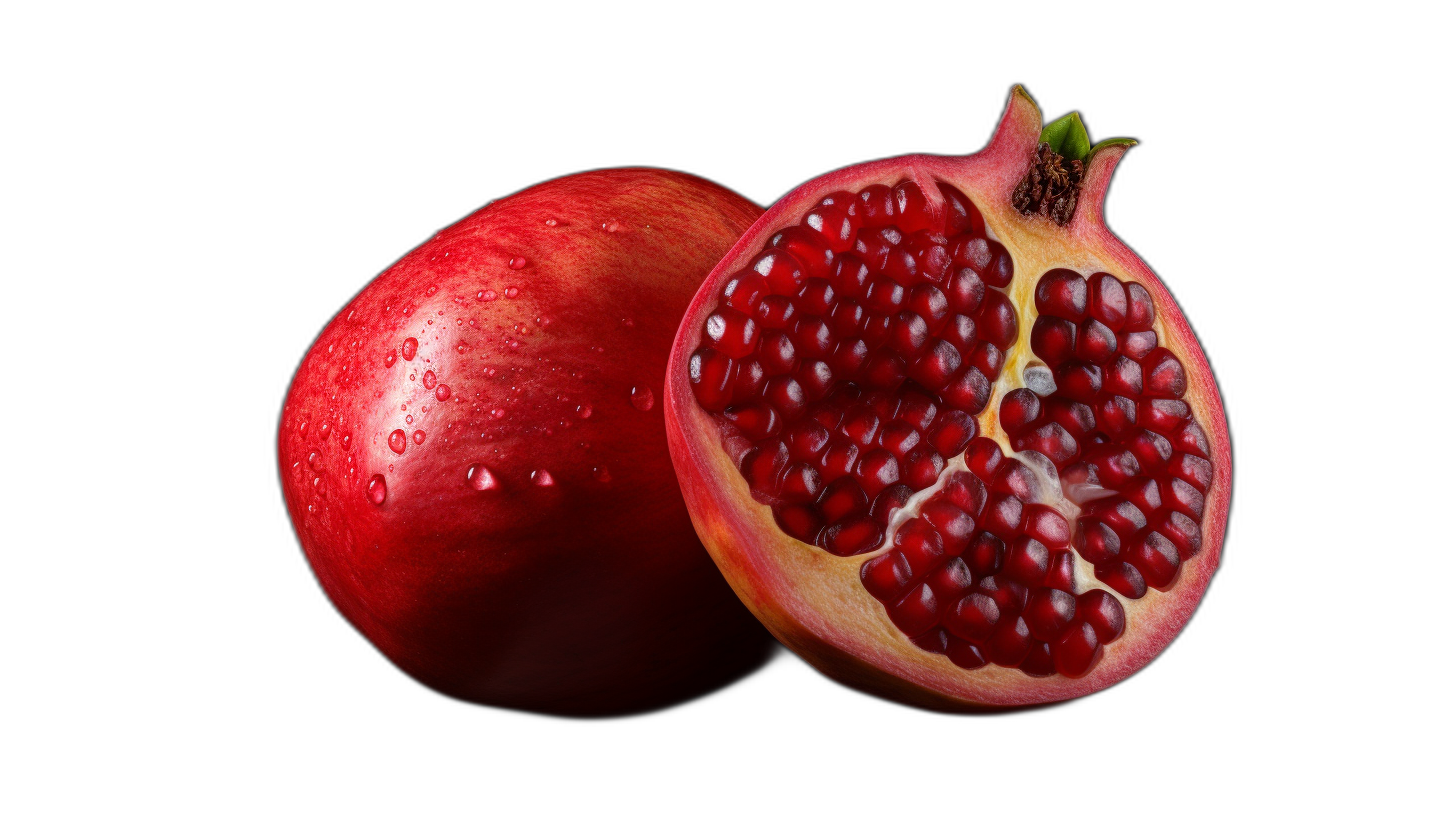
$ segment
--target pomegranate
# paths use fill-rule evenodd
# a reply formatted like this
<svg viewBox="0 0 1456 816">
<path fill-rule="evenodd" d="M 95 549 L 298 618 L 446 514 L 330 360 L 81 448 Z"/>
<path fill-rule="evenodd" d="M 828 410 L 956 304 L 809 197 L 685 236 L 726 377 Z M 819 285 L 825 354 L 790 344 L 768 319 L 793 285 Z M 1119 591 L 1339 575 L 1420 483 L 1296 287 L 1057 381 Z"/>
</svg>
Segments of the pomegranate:
<svg viewBox="0 0 1456 816">
<path fill-rule="evenodd" d="M 967 157 L 912 155 L 850 167 L 811 180 L 772 206 L 717 265 L 690 306 L 673 348 L 666 388 L 668 439 L 688 506 L 703 541 L 741 598 L 782 642 L 836 679 L 903 701 L 943 709 L 1018 706 L 1066 699 L 1105 688 L 1151 661 L 1188 621 L 1218 564 L 1230 494 L 1231 462 L 1224 410 L 1206 357 L 1178 306 L 1156 275 L 1103 224 L 1102 204 L 1113 169 L 1132 142 L 1118 139 L 1092 146 L 1075 114 L 1046 125 L 1032 99 L 1018 87 L 987 149 Z"/>
<path fill-rule="evenodd" d="M 377 277 L 327 325 L 301 363 L 283 406 L 278 444 L 284 496 L 304 551 L 323 588 L 344 616 L 400 668 L 433 689 L 471 701 L 564 714 L 597 715 L 652 708 L 706 691 L 748 670 L 766 657 L 772 639 L 737 600 L 697 540 L 672 474 L 659 397 L 672 338 L 684 309 L 707 272 L 763 209 L 721 187 L 692 176 L 649 168 L 593 171 L 550 181 L 494 202 L 437 234 Z"/>
</svg>

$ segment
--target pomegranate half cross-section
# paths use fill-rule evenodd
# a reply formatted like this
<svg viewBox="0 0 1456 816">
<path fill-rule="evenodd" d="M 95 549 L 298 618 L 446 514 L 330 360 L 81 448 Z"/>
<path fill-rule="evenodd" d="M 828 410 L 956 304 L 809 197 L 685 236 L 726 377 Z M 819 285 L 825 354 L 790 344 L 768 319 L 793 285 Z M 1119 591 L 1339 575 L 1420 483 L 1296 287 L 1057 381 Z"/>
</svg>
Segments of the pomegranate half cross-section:
<svg viewBox="0 0 1456 816">
<path fill-rule="evenodd" d="M 894 698 L 934 708 L 1002 707 L 1057 701 L 1102 689 L 1142 667 L 1165 647 L 1189 619 L 1218 564 L 1230 494 L 1231 464 L 1225 415 L 1206 357 L 1178 306 L 1157 277 L 1102 222 L 1102 204 L 1114 166 L 1132 142 L 1118 139 L 1091 146 L 1075 114 L 1045 126 L 1034 102 L 1018 87 L 988 148 L 968 157 L 913 155 L 851 167 L 812 180 L 778 202 L 743 236 L 700 289 L 677 335 L 666 386 L 670 449 L 697 531 L 737 593 L 779 639 L 831 677 Z"/>
</svg>

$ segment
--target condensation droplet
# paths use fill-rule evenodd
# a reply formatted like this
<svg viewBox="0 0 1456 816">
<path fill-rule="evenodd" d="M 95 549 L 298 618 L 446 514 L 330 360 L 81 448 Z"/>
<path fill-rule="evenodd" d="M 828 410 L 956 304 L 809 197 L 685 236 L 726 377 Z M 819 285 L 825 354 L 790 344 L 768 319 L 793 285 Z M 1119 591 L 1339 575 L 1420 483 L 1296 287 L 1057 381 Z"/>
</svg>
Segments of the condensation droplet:
<svg viewBox="0 0 1456 816">
<path fill-rule="evenodd" d="M 583 403 L 575 409 L 576 414 L 582 419 L 586 419 L 591 417 L 594 409 L 590 403 Z"/>
<path fill-rule="evenodd" d="M 630 317 L 625 317 L 621 319 L 620 323 L 623 328 L 633 328 L 635 325 L 635 321 Z"/>
<path fill-rule="evenodd" d="M 531 473 L 531 480 L 535 485 L 545 487 L 554 485 L 554 480 L 550 473 L 544 469 L 539 469 Z"/>
<path fill-rule="evenodd" d="M 511 258 L 508 264 L 509 268 L 513 270 L 520 270 L 525 268 L 527 264 L 527 259 L 522 256 L 516 256 Z"/>
<path fill-rule="evenodd" d="M 491 416 L 495 419 L 503 419 L 506 415 L 506 411 L 501 408 L 495 408 L 490 411 Z"/>
<path fill-rule="evenodd" d="M 422 382 L 424 389 L 432 389 L 435 387 L 437 378 L 435 374 L 432 370 L 427 370 L 423 376 Z"/>
<path fill-rule="evenodd" d="M 441 384 L 436 387 L 435 392 L 436 399 L 439 401 L 446 401 L 451 395 L 451 390 L 446 384 Z"/>
<path fill-rule="evenodd" d="M 388 446 L 397 454 L 403 454 L 406 449 L 406 435 L 402 429 L 396 429 L 390 435 L 388 439 Z"/>
<path fill-rule="evenodd" d="M 558 222 L 555 218 L 547 218 L 544 222 L 546 226 L 553 227 L 557 226 Z"/>
<path fill-rule="evenodd" d="M 505 295 L 508 299 L 512 299 L 517 297 L 519 293 L 518 287 L 512 286 L 506 288 Z"/>
<path fill-rule="evenodd" d="M 494 474 L 482 464 L 476 463 L 469 466 L 466 476 L 467 482 L 477 491 L 493 490 L 499 487 L 499 483 Z"/>
<path fill-rule="evenodd" d="M 592 472 L 597 481 L 604 483 L 611 481 L 611 475 L 608 469 L 604 466 L 596 466 L 598 467 L 593 467 Z"/>
<path fill-rule="evenodd" d="M 321 469 L 323 464 L 321 452 L 312 449 L 307 455 L 306 460 L 310 468 L 316 471 Z"/>
<path fill-rule="evenodd" d="M 494 301 L 498 296 L 496 292 L 492 289 L 486 289 L 477 293 L 477 300 L 484 302 Z"/>
<path fill-rule="evenodd" d="M 411 337 L 404 340 L 401 349 L 401 355 L 404 360 L 409 361 L 413 359 L 418 349 L 418 342 L 415 338 Z"/>
<path fill-rule="evenodd" d="M 370 500 L 376 505 L 382 505 L 387 497 L 387 488 L 384 476 L 380 474 L 374 474 L 368 483 L 367 488 L 367 494 Z"/>
<path fill-rule="evenodd" d="M 426 433 L 422 430 L 417 430 L 412 434 L 412 439 L 415 445 L 422 445 L 426 438 Z"/>
<path fill-rule="evenodd" d="M 640 411 L 650 411 L 655 404 L 655 396 L 651 388 L 644 386 L 632 387 L 630 394 L 630 400 L 633 406 Z"/>
<path fill-rule="evenodd" d="M 319 436 L 321 440 L 327 440 L 331 434 L 332 426 L 327 422 L 322 422 L 319 428 Z"/>
</svg>

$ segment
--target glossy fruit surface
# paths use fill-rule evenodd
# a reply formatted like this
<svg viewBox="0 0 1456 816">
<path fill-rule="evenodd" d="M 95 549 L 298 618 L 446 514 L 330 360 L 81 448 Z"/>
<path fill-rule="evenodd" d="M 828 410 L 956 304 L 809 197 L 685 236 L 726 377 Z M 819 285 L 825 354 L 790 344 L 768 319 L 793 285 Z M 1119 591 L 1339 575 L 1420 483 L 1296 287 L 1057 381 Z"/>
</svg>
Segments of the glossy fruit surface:
<svg viewBox="0 0 1456 816">
<path fill-rule="evenodd" d="M 737 593 L 782 641 L 832 677 L 896 698 L 938 708 L 1014 706 L 1071 698 L 1105 687 L 1148 663 L 1187 622 L 1218 564 L 1229 498 L 1231 462 L 1223 407 L 1205 355 L 1163 283 L 1102 222 L 1102 202 L 1115 164 L 1131 143 L 1123 139 L 1092 146 L 1074 115 L 1045 126 L 1033 101 L 1018 88 L 989 147 L 969 157 L 911 155 L 847 168 L 810 181 L 778 202 L 742 238 L 700 289 L 680 329 L 668 370 L 667 421 L 675 464 L 698 531 Z"/>
<path fill-rule="evenodd" d="M 663 432 L 661 388 L 669 348 L 681 314 L 706 273 L 762 210 L 734 193 L 696 177 L 659 169 L 595 171 L 549 181 L 493 203 L 437 234 L 376 278 L 326 326 L 300 366 L 284 404 L 278 441 L 284 496 L 307 557 L 327 594 L 349 621 L 402 669 L 436 690 L 467 700 L 558 713 L 593 715 L 651 708 L 708 690 L 747 670 L 763 657 L 770 639 L 736 599 L 699 544 L 676 486 Z"/>
</svg>

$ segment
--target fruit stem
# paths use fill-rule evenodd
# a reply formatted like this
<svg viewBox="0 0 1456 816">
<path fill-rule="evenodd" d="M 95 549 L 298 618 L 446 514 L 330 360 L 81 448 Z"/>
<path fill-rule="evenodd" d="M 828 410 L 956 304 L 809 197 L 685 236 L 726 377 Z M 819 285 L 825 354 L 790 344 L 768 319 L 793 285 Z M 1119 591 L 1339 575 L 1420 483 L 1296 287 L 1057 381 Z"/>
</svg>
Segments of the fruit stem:
<svg viewBox="0 0 1456 816">
<path fill-rule="evenodd" d="M 1047 144 L 1052 151 L 1066 158 L 1082 162 L 1091 151 L 1092 147 L 1088 133 L 1077 112 L 1073 111 L 1047 124 L 1042 130 L 1039 141 Z"/>
</svg>

